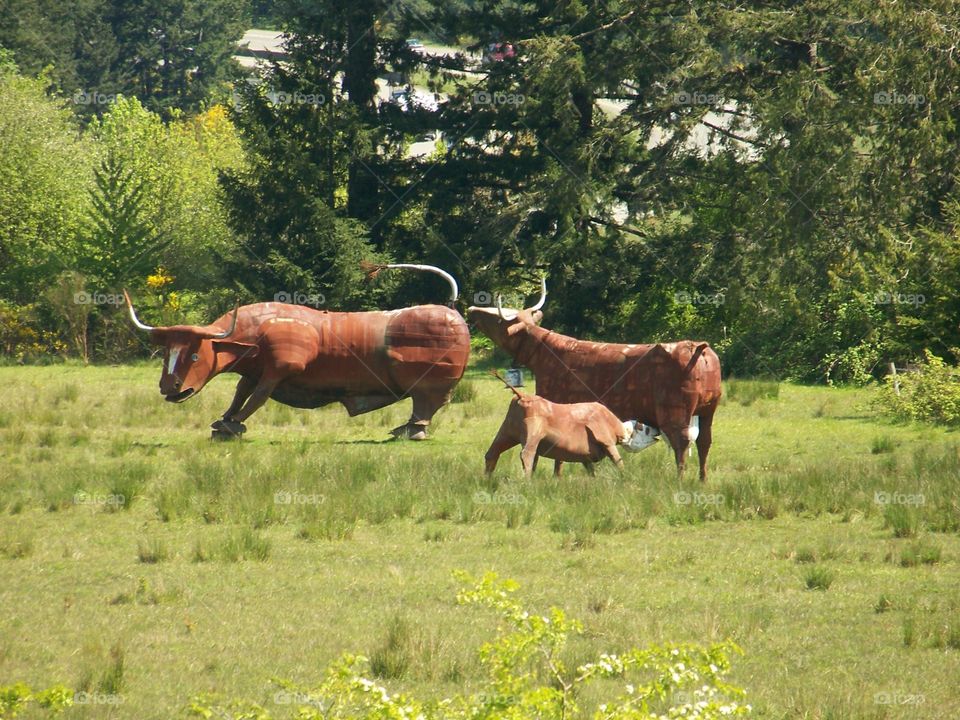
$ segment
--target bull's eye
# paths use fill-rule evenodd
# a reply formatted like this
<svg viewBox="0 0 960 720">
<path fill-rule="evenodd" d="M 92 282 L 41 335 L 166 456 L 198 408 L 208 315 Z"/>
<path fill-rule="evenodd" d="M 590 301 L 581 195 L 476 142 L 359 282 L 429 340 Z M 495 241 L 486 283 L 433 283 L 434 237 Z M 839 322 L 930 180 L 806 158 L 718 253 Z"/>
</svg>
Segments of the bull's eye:
<svg viewBox="0 0 960 720">
<path fill-rule="evenodd" d="M 197 362 L 199 358 L 199 357 L 197 353 L 193 353 L 191 356 L 191 360 L 194 362 Z"/>
</svg>

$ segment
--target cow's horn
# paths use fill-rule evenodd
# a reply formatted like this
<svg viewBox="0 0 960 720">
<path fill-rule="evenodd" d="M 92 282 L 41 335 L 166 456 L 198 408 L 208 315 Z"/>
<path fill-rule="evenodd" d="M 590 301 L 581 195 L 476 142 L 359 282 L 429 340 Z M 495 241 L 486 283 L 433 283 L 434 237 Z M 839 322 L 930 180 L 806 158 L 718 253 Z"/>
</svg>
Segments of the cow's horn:
<svg viewBox="0 0 960 720">
<path fill-rule="evenodd" d="M 435 273 L 446 279 L 450 285 L 452 294 L 451 298 L 451 302 L 456 302 L 459 295 L 459 290 L 458 285 L 454 277 L 447 272 L 435 266 L 419 264 L 409 264 L 401 263 L 399 264 L 388 264 L 382 267 L 391 268 L 402 268 L 413 269 Z"/>
<path fill-rule="evenodd" d="M 216 333 L 212 333 L 207 336 L 210 339 L 224 339 L 232 335 L 236 329 L 239 309 L 239 299 L 234 308 L 232 320 L 230 328 L 224 332 Z"/>
<path fill-rule="evenodd" d="M 537 304 L 527 310 L 530 312 L 538 311 L 544 306 L 547 294 L 546 285 L 545 275 L 541 277 L 541 295 L 540 299 Z"/>
<path fill-rule="evenodd" d="M 138 319 L 126 288 L 123 292 L 129 311 L 130 316 L 133 323 L 138 329 L 149 332 L 155 330 L 154 327 L 144 324 Z"/>
</svg>

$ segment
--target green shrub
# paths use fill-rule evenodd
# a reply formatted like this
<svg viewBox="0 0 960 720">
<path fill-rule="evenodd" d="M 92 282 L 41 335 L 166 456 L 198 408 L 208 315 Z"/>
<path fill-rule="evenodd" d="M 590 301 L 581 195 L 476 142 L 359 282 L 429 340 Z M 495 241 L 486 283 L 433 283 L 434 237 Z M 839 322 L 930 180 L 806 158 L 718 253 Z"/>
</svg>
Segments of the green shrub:
<svg viewBox="0 0 960 720">
<path fill-rule="evenodd" d="M 4 720 L 17 717 L 29 704 L 34 703 L 54 714 L 58 713 L 64 708 L 73 704 L 73 692 L 60 684 L 44 690 L 34 690 L 22 683 L 17 683 L 9 686 L 0 686 L 0 717 Z"/>
<path fill-rule="evenodd" d="M 877 399 L 877 404 L 882 411 L 898 419 L 953 425 L 960 423 L 960 371 L 946 364 L 943 359 L 926 350 L 917 372 L 903 373 L 896 376 L 900 391 L 896 392 L 894 375 L 887 375 Z"/>
<path fill-rule="evenodd" d="M 618 654 L 601 654 L 595 661 L 568 668 L 563 659 L 569 638 L 583 634 L 583 626 L 555 607 L 545 614 L 529 612 L 510 596 L 518 586 L 489 573 L 479 580 L 458 572 L 463 588 L 458 595 L 460 605 L 477 605 L 494 611 L 501 619 L 499 636 L 481 648 L 481 662 L 489 672 L 489 680 L 474 693 L 440 700 L 422 701 L 401 693 L 391 694 L 386 688 L 364 677 L 373 664 L 364 657 L 346 654 L 331 665 L 318 685 L 304 688 L 282 680 L 273 680 L 280 688 L 291 717 L 330 720 L 381 720 L 391 718 L 420 718 L 424 720 L 467 720 L 471 718 L 538 718 L 542 720 L 578 720 L 587 716 L 639 720 L 657 717 L 695 717 L 706 720 L 749 715 L 751 706 L 739 704 L 744 692 L 723 679 L 730 669 L 728 653 L 741 651 L 731 641 L 706 648 L 694 645 L 653 645 L 643 649 L 630 649 Z M 273 716 L 260 705 L 242 700 L 224 701 L 201 695 L 191 701 L 187 711 L 194 717 L 238 717 L 268 720 Z M 409 646 L 407 630 L 399 619 L 392 627 L 384 648 L 395 655 L 396 649 Z M 591 694 L 604 693 L 599 711 L 579 706 L 580 699 L 586 696 L 585 687 L 597 686 Z M 402 675 L 392 664 L 387 676 Z"/>
</svg>

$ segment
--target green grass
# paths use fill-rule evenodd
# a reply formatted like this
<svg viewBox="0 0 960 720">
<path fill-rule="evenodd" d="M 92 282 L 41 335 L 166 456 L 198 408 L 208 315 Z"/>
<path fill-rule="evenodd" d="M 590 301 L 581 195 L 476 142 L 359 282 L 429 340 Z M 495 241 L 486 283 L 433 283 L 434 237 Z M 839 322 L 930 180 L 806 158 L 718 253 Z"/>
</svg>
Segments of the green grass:
<svg viewBox="0 0 960 720">
<path fill-rule="evenodd" d="M 250 419 L 243 442 L 213 443 L 207 426 L 230 403 L 232 377 L 217 378 L 200 396 L 178 407 L 161 401 L 154 367 L 85 368 L 69 366 L 3 368 L 6 397 L 0 420 L 0 680 L 121 695 L 121 706 L 68 709 L 62 717 L 180 718 L 191 695 L 203 692 L 250 698 L 285 718 L 269 680 L 276 675 L 307 685 L 342 651 L 362 652 L 390 688 L 440 695 L 479 684 L 476 647 L 493 633 L 489 619 L 456 606 L 453 568 L 516 578 L 533 606 L 559 605 L 585 622 L 585 633 L 567 648 L 571 666 L 594 654 L 652 642 L 706 642 L 731 637 L 745 649 L 730 680 L 745 687 L 758 718 L 960 717 L 960 535 L 960 441 L 943 429 L 888 423 L 871 410 L 872 392 L 735 380 L 716 416 L 710 482 L 701 487 L 694 472 L 678 484 L 669 451 L 661 445 L 627 457 L 624 475 L 601 463 L 594 478 L 575 465 L 555 479 L 546 461 L 529 483 L 523 478 L 516 449 L 504 455 L 493 478 L 483 477 L 483 453 L 501 421 L 510 397 L 498 381 L 472 370 L 455 403 L 438 415 L 427 443 L 388 441 L 387 431 L 407 419 L 409 401 L 351 420 L 339 406 L 304 412 L 271 403 Z M 876 705 L 876 693 L 923 694 L 924 703 L 904 708 Z M 678 500 L 707 494 L 710 503 Z"/>
</svg>

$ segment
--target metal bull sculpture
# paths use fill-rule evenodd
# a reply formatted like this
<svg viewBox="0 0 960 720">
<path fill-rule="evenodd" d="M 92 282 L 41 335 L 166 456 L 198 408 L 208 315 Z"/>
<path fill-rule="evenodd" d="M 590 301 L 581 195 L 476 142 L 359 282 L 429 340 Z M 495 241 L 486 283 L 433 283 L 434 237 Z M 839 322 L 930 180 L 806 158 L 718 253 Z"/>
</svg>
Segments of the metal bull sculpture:
<svg viewBox="0 0 960 720">
<path fill-rule="evenodd" d="M 634 420 L 662 431 L 673 448 L 679 474 L 683 474 L 685 455 L 691 441 L 696 441 L 702 482 L 707 478 L 706 462 L 712 439 L 712 421 L 721 396 L 721 372 L 719 359 L 708 343 L 687 340 L 673 343 L 643 344 L 621 344 L 583 341 L 539 327 L 546 298 L 546 283 L 542 281 L 541 299 L 533 308 L 518 310 L 502 308 L 498 297 L 497 308 L 470 307 L 467 312 L 468 320 L 513 357 L 517 363 L 528 367 L 536 374 L 536 394 L 557 403 L 601 402 L 622 420 Z"/>
<path fill-rule="evenodd" d="M 183 325 L 155 328 L 141 323 L 125 291 L 130 317 L 138 329 L 148 333 L 152 343 L 165 347 L 160 390 L 167 401 L 180 403 L 198 394 L 213 377 L 226 371 L 241 375 L 232 403 L 220 419 L 213 423 L 214 437 L 237 436 L 247 429 L 242 423 L 270 399 L 297 408 L 315 408 L 339 401 L 352 416 L 378 409 L 410 396 L 414 404 L 409 422 L 393 430 L 394 435 L 420 440 L 426 438 L 426 430 L 436 412 L 449 401 L 452 390 L 464 373 L 470 349 L 469 332 L 464 319 L 452 307 L 425 305 L 380 312 L 331 312 L 271 301 L 238 307 L 204 327 Z M 435 272 L 449 281 L 454 301 L 459 293 L 454 278 L 436 267 L 415 265 L 387 265 Z"/>
</svg>

